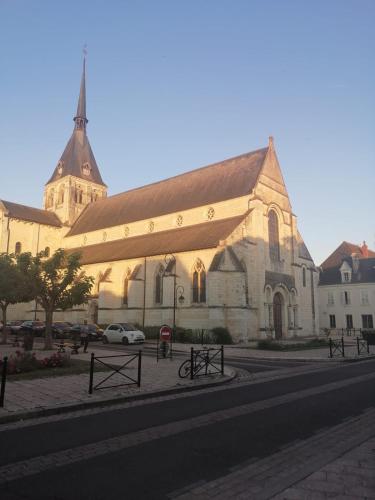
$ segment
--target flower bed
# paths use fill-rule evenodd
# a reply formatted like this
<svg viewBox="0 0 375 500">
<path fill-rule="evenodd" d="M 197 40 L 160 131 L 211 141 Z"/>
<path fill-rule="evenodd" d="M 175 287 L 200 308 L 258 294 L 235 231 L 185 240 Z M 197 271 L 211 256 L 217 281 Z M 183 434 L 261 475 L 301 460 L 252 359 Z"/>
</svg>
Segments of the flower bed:
<svg viewBox="0 0 375 500">
<path fill-rule="evenodd" d="M 70 357 L 66 354 L 55 353 L 48 357 L 45 357 L 41 359 L 36 358 L 35 353 L 17 351 L 8 357 L 7 372 L 8 375 L 13 375 L 48 368 L 57 368 L 69 365 Z M 0 373 L 3 365 L 3 360 L 0 358 Z"/>
</svg>

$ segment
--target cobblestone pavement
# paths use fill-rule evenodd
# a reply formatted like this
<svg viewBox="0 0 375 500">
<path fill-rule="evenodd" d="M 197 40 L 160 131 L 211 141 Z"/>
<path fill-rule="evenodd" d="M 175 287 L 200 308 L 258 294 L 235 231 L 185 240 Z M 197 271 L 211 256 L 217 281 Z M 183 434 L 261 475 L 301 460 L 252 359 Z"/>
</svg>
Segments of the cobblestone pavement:
<svg viewBox="0 0 375 500">
<path fill-rule="evenodd" d="M 200 483 L 170 494 L 169 498 L 179 500 L 214 500 L 248 499 L 261 500 L 265 499 L 286 500 L 317 500 L 330 499 L 363 500 L 375 498 L 375 430 L 374 426 L 375 416 L 375 409 L 372 408 L 355 418 L 348 419 L 335 427 L 320 432 L 308 439 L 291 445 L 269 457 L 236 467 L 230 474 L 213 481 Z"/>
<path fill-rule="evenodd" d="M 273 456 L 253 463 L 240 466 L 232 473 L 223 478 L 192 489 L 184 494 L 174 493 L 170 496 L 187 500 L 191 498 L 211 498 L 215 494 L 219 498 L 270 498 L 270 494 L 275 495 L 288 488 L 367 439 L 375 435 L 374 422 L 375 408 L 358 417 L 349 419 L 331 430 L 324 431 L 309 439 L 291 446 Z M 299 391 L 190 418 L 147 428 L 130 434 L 126 434 L 84 445 L 16 462 L 0 467 L 0 484 L 66 465 L 115 452 L 144 443 L 163 438 L 256 412 L 306 398 L 317 394 L 328 393 L 333 390 L 349 386 L 363 381 L 375 379 L 375 374 L 367 374 L 328 384 Z M 257 496 L 251 496 L 249 492 L 254 492 Z"/>
</svg>

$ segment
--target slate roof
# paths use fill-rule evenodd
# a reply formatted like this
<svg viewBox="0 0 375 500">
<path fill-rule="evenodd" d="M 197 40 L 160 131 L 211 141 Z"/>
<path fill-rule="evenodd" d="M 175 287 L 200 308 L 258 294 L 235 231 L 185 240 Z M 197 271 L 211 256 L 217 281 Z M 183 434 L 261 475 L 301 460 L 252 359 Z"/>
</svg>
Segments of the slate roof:
<svg viewBox="0 0 375 500">
<path fill-rule="evenodd" d="M 160 216 L 243 196 L 249 194 L 255 185 L 267 154 L 268 148 L 264 148 L 195 170 L 155 183 L 99 200 L 87 206 L 73 226 L 67 236 L 71 236 L 105 228 Z"/>
<path fill-rule="evenodd" d="M 356 273 L 352 271 L 350 283 L 345 283 L 345 285 L 349 285 L 351 283 L 375 283 L 375 257 L 369 258 L 360 258 L 358 262 L 358 269 Z M 327 285 L 342 284 L 340 268 L 343 261 L 347 261 L 350 266 L 353 270 L 353 260 L 351 257 L 347 257 L 342 260 L 338 266 L 324 268 L 320 274 L 319 285 Z"/>
<path fill-rule="evenodd" d="M 85 246 L 79 248 L 67 249 L 69 253 L 80 252 L 82 264 L 89 264 L 131 259 L 135 258 L 183 252 L 217 247 L 220 241 L 228 237 L 243 220 L 246 215 L 242 215 L 216 221 L 212 221 L 196 225 L 127 238 L 120 240 Z"/>
<path fill-rule="evenodd" d="M 87 136 L 84 129 L 75 129 L 51 177 L 47 183 L 48 184 L 69 175 L 84 179 L 105 186 L 101 176 Z M 90 167 L 90 171 L 89 175 L 83 174 L 82 166 L 86 163 L 88 163 Z M 59 171 L 59 166 L 62 165 L 62 171 L 60 175 Z"/>
<path fill-rule="evenodd" d="M 349 257 L 354 253 L 358 255 L 359 259 L 370 257 L 375 257 L 375 252 L 369 249 L 368 250 L 368 256 L 362 254 L 362 247 L 358 245 L 343 241 L 336 249 L 321 265 L 323 269 L 341 266 L 342 261 L 347 257 Z"/>
<path fill-rule="evenodd" d="M 3 200 L 0 201 L 6 209 L 8 213 L 9 217 L 21 220 L 38 223 L 40 224 L 58 227 L 61 227 L 62 225 L 61 221 L 55 213 L 45 210 L 27 206 Z"/>
<path fill-rule="evenodd" d="M 313 260 L 299 232 L 298 231 L 297 235 L 298 255 L 299 257 L 313 262 Z"/>
<path fill-rule="evenodd" d="M 86 125 L 88 121 L 86 115 L 86 96 L 85 73 L 85 60 L 84 58 L 79 98 L 78 100 L 77 113 L 74 119 L 75 123 L 75 128 L 71 137 L 64 151 L 59 160 L 51 177 L 47 183 L 48 184 L 64 177 L 70 175 L 80 178 L 105 186 L 90 145 L 86 132 Z M 83 171 L 83 165 L 88 163 L 90 171 L 87 176 Z"/>
</svg>

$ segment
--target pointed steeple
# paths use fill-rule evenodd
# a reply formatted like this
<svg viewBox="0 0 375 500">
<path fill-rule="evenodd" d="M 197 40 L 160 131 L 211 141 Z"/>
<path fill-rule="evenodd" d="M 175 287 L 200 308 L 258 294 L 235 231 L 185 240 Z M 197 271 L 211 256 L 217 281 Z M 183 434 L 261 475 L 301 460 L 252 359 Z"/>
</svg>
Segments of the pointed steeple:
<svg viewBox="0 0 375 500">
<path fill-rule="evenodd" d="M 88 122 L 86 115 L 86 96 L 85 73 L 85 68 L 86 58 L 84 55 L 83 64 L 83 69 L 81 81 L 80 91 L 78 103 L 76 116 L 74 117 L 75 125 L 76 130 L 85 130 Z"/>
</svg>

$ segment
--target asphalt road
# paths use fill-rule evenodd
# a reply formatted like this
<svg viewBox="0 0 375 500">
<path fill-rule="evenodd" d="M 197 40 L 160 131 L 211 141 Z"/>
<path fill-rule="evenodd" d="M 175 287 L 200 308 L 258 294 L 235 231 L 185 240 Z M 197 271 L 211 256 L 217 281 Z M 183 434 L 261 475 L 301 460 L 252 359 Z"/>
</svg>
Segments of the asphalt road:
<svg viewBox="0 0 375 500">
<path fill-rule="evenodd" d="M 74 418 L 67 416 L 57 421 L 0 431 L 0 499 L 6 499 L 155 499 L 166 499 L 170 493 L 202 480 L 212 480 L 226 474 L 233 468 L 252 459 L 266 457 L 288 444 L 298 440 L 304 440 L 323 428 L 330 427 L 375 405 L 375 361 L 339 364 L 336 368 L 326 365 L 320 370 L 265 382 L 234 384 L 198 393 L 160 399 L 118 409 L 109 409 Z M 19 461 L 25 461 L 26 466 L 36 460 L 40 469 L 24 477 L 22 471 L 15 480 L 4 483 L 1 478 L 11 473 Z"/>
</svg>

